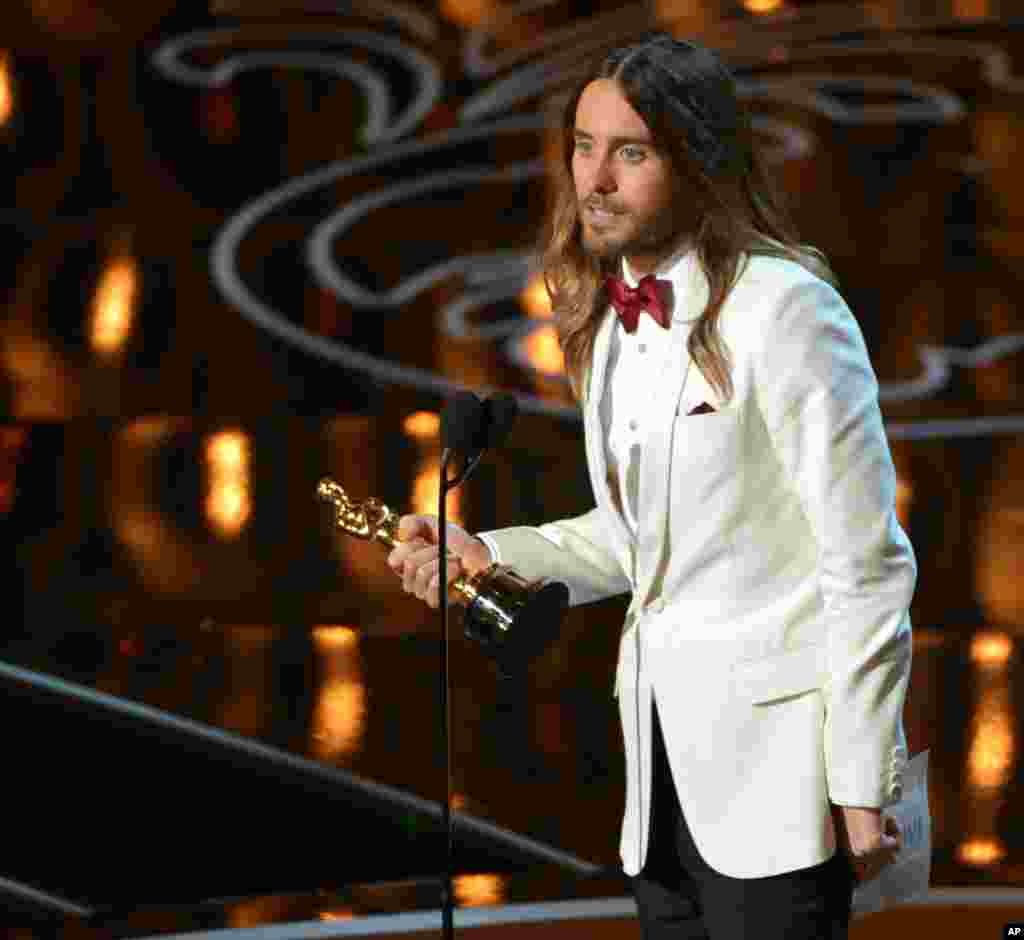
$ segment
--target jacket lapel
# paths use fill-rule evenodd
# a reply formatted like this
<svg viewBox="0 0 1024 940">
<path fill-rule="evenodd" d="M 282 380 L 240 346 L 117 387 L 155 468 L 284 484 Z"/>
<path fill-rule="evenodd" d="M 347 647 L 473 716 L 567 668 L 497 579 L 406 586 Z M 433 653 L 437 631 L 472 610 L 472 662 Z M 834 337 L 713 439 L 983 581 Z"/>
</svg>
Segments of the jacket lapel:
<svg viewBox="0 0 1024 940">
<path fill-rule="evenodd" d="M 584 409 L 585 438 L 592 485 L 597 503 L 611 523 L 613 535 L 615 539 L 618 557 L 629 562 L 625 569 L 630 578 L 634 577 L 632 553 L 629 548 L 630 536 L 624 520 L 609 488 L 605 433 L 601 425 L 600 406 L 604 388 L 612 332 L 616 322 L 616 316 L 609 308 L 595 338 Z"/>
</svg>

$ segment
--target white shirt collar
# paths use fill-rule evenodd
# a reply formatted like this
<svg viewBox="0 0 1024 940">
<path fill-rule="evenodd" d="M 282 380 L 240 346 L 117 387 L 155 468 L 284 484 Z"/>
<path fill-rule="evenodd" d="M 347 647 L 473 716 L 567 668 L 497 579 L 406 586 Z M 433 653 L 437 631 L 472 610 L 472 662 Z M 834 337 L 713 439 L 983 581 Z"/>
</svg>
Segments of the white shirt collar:
<svg viewBox="0 0 1024 940">
<path fill-rule="evenodd" d="M 652 273 L 658 276 L 665 275 L 675 267 L 691 250 L 691 243 L 687 241 L 660 262 Z M 623 277 L 628 286 L 635 288 L 638 284 L 639 280 L 631 269 L 627 259 L 622 257 L 622 269 Z"/>
</svg>

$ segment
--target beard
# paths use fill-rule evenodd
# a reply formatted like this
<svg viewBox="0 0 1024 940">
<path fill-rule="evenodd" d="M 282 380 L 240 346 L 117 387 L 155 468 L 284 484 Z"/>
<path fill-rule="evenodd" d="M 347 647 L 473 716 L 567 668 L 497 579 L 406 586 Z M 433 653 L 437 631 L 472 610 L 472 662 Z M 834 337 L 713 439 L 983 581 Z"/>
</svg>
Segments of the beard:
<svg viewBox="0 0 1024 940">
<path fill-rule="evenodd" d="M 607 207 L 616 214 L 609 223 L 594 223 L 589 217 L 585 207 L 589 201 L 584 200 L 577 203 L 581 245 L 585 254 L 598 260 L 615 262 L 623 257 L 668 255 L 679 241 L 682 234 L 677 207 L 671 203 L 653 212 L 638 216 L 628 211 L 617 211 L 613 203 Z"/>
</svg>

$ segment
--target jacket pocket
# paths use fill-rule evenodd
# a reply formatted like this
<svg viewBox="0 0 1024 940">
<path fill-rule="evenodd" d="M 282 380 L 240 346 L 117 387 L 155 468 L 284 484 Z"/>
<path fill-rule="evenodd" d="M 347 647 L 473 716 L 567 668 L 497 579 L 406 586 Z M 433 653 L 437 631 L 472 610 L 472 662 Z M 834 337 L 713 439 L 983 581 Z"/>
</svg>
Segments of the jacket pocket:
<svg viewBox="0 0 1024 940">
<path fill-rule="evenodd" d="M 786 651 L 756 660 L 735 663 L 732 667 L 732 677 L 734 692 L 755 705 L 801 694 L 808 691 L 823 688 L 827 677 L 827 650 L 823 643 Z"/>
<path fill-rule="evenodd" d="M 738 457 L 740 426 L 736 410 L 731 408 L 713 413 L 692 415 L 677 414 L 673 423 L 673 472 L 693 472 L 699 468 L 701 472 L 722 473 L 727 469 L 730 474 L 735 474 Z"/>
</svg>

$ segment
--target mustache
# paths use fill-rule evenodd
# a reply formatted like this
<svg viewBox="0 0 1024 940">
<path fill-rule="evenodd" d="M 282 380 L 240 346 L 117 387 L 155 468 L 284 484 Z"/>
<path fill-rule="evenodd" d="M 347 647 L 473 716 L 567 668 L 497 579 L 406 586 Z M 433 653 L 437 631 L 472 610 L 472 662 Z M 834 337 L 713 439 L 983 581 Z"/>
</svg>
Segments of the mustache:
<svg viewBox="0 0 1024 940">
<path fill-rule="evenodd" d="M 603 199 L 596 199 L 592 197 L 579 202 L 579 209 L 595 209 L 617 214 L 624 214 L 625 209 L 621 206 Z"/>
</svg>

